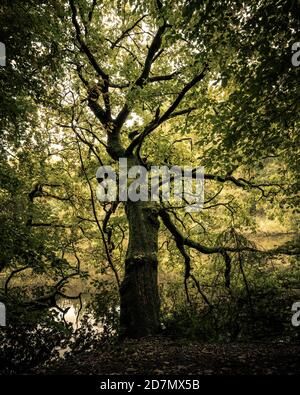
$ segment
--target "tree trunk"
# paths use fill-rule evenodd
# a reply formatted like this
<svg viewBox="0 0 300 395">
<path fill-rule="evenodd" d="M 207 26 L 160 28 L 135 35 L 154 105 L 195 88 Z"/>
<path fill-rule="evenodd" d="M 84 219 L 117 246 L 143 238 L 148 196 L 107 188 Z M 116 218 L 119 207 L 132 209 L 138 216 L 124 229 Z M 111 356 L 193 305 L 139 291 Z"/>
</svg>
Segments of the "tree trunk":
<svg viewBox="0 0 300 395">
<path fill-rule="evenodd" d="M 128 201 L 125 207 L 129 225 L 129 241 L 125 264 L 125 276 L 120 288 L 121 309 L 120 324 L 120 332 L 122 337 L 141 337 L 155 334 L 159 332 L 160 328 L 160 321 L 159 314 L 160 304 L 158 291 L 157 272 L 158 233 L 159 225 L 157 209 L 154 203 L 150 202 L 134 202 Z"/>
</svg>

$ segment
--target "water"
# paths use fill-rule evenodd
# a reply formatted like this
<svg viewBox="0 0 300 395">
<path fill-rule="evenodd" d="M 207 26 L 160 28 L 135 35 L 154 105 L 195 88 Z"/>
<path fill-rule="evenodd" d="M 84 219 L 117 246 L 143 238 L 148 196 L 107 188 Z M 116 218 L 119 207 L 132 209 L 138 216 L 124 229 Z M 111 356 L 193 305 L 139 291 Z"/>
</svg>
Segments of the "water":
<svg viewBox="0 0 300 395">
<path fill-rule="evenodd" d="M 91 324 L 95 331 L 100 333 L 103 331 L 103 327 L 101 323 L 97 322 L 92 313 L 87 308 L 90 302 L 91 298 L 89 294 L 81 295 L 81 304 L 79 299 L 70 299 L 62 298 L 58 300 L 57 305 L 63 310 L 67 312 L 63 314 L 58 308 L 53 308 L 50 310 L 54 310 L 59 313 L 58 319 L 64 319 L 68 323 L 72 324 L 73 330 L 79 329 L 82 325 L 83 316 L 88 317 L 88 323 Z"/>
</svg>

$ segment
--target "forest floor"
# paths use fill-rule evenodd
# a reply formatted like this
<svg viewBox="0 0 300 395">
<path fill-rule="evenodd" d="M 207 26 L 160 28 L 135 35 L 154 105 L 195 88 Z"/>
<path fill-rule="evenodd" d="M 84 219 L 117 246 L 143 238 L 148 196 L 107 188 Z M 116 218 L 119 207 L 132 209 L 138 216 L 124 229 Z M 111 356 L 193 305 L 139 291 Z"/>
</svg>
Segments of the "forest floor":
<svg viewBox="0 0 300 395">
<path fill-rule="evenodd" d="M 38 369 L 35 374 L 91 374 L 95 375 L 108 374 L 128 374 L 132 375 L 139 374 L 178 374 L 189 375 L 193 374 L 202 375 L 256 375 L 260 374 L 269 375 L 287 374 L 291 375 L 300 374 L 300 344 L 268 343 L 234 343 L 226 344 L 198 343 L 185 340 L 171 339 L 160 337 L 153 337 L 137 340 L 129 340 L 105 350 L 98 349 L 88 352 L 69 356 L 57 362 L 53 365 Z"/>
</svg>

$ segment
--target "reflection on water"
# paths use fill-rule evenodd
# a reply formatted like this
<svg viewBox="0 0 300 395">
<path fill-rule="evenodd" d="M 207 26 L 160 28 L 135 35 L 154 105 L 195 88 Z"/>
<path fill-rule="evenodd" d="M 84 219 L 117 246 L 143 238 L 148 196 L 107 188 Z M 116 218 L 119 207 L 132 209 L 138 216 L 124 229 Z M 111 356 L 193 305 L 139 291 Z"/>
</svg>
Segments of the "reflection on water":
<svg viewBox="0 0 300 395">
<path fill-rule="evenodd" d="M 99 334 L 103 332 L 103 327 L 102 323 L 96 320 L 89 306 L 92 297 L 88 294 L 83 294 L 85 295 L 81 295 L 81 299 L 70 299 L 62 298 L 57 301 L 58 308 L 49 309 L 58 313 L 57 321 L 63 320 L 67 323 L 72 324 L 73 330 L 75 331 L 81 328 L 83 324 L 83 320 L 90 325 L 95 332 Z M 67 352 L 71 351 L 71 347 L 67 346 L 65 347 L 57 347 L 56 349 L 58 352 L 60 358 L 64 358 Z M 71 342 L 75 342 L 75 335 L 71 337 Z"/>
<path fill-rule="evenodd" d="M 91 299 L 90 294 L 81 295 L 81 299 L 68 299 L 62 298 L 57 301 L 57 304 L 61 310 L 54 308 L 50 310 L 55 310 L 58 314 L 58 320 L 62 319 L 66 322 L 71 324 L 74 330 L 78 329 L 82 326 L 82 322 L 83 318 L 91 325 L 96 332 L 100 333 L 104 330 L 101 322 L 97 322 L 89 306 Z"/>
<path fill-rule="evenodd" d="M 72 305 L 68 308 L 68 309 L 67 313 L 64 315 L 65 321 L 72 324 L 74 328 L 78 328 L 78 327 L 80 324 L 80 322 L 78 314 L 80 315 L 79 309 L 76 306 Z"/>
<path fill-rule="evenodd" d="M 63 319 L 68 323 L 72 324 L 74 330 L 79 329 L 82 325 L 83 320 L 92 326 L 92 327 L 96 332 L 101 333 L 103 330 L 103 325 L 101 320 L 106 317 L 100 317 L 100 320 L 96 320 L 91 308 L 90 307 L 91 298 L 90 294 L 82 294 L 81 297 L 81 301 L 78 299 L 70 299 L 62 298 L 57 301 L 57 304 L 60 309 L 54 308 L 49 309 L 54 310 L 58 313 L 58 320 Z M 120 307 L 116 305 L 116 311 L 119 312 L 120 311 Z"/>
</svg>

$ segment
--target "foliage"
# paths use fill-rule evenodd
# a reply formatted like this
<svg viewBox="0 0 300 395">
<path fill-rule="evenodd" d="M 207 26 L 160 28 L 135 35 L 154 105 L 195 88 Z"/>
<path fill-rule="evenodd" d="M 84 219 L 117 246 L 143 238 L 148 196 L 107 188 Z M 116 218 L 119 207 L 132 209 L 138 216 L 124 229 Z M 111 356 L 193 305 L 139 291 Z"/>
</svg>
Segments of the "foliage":
<svg viewBox="0 0 300 395">
<path fill-rule="evenodd" d="M 27 317 L 23 314 L 17 323 L 13 322 L 0 331 L 1 342 L 0 343 L 0 368 L 1 374 L 13 374 L 28 373 L 37 366 L 42 365 L 45 361 L 49 361 L 58 357 L 59 353 L 58 348 L 63 347 L 69 340 L 71 332 L 70 327 L 66 327 L 57 321 L 54 314 L 49 313 L 43 316 L 39 323 L 28 320 L 28 312 Z"/>
<path fill-rule="evenodd" d="M 18 358 L 28 360 L 28 369 L 52 356 L 52 351 L 65 335 L 72 352 L 92 347 L 102 338 L 110 339 L 119 329 L 119 296 L 117 290 L 123 277 L 129 229 L 123 204 L 99 204 L 95 198 L 97 166 L 104 164 L 116 166 L 120 151 L 133 147 L 133 155 L 146 166 L 155 165 L 205 166 L 205 199 L 203 211 L 192 213 L 166 203 L 160 206 L 159 259 L 160 276 L 172 284 L 161 282 L 162 316 L 167 330 L 200 339 L 230 340 L 269 337 L 293 339 L 287 312 L 295 295 L 291 291 L 299 277 L 299 263 L 292 255 L 299 255 L 296 233 L 298 229 L 299 177 L 299 95 L 296 82 L 300 71 L 291 64 L 291 45 L 299 39 L 299 5 L 296 1 L 264 0 L 259 2 L 231 0 L 222 1 L 88 1 L 4 1 L 0 8 L 1 41 L 5 42 L 8 54 L 8 66 L 0 69 L 0 140 L 0 272 L 5 278 L 0 297 L 12 309 L 12 317 L 27 311 L 42 299 L 46 323 L 44 329 L 31 326 L 22 329 L 7 327 L 7 359 L 14 353 L 13 339 L 24 335 L 27 340 L 17 352 Z M 87 314 L 75 335 L 61 329 L 45 312 L 56 305 L 58 298 L 70 296 L 68 286 L 73 278 L 90 280 L 97 293 L 89 308 L 104 330 L 101 336 L 95 331 Z M 260 244 L 263 233 L 275 233 L 286 233 L 290 242 L 280 247 L 271 246 L 269 255 Z M 43 278 L 43 287 L 16 289 L 14 281 L 27 271 L 33 283 L 38 274 Z M 31 352 L 42 342 L 41 353 Z M 46 346 L 41 338 L 49 336 L 50 341 Z M 17 369 L 13 358 L 9 370 Z M 113 127 L 119 137 L 114 140 Z"/>
<path fill-rule="evenodd" d="M 162 312 L 162 319 L 167 333 L 172 336 L 190 338 L 200 341 L 223 342 L 244 341 L 286 342 L 290 341 L 294 342 L 299 340 L 299 333 L 291 324 L 291 307 L 297 297 L 299 262 L 294 261 L 291 267 L 283 260 L 268 260 L 264 263 L 252 255 L 242 257 L 243 276 L 238 263 L 234 263 L 232 270 L 233 274 L 230 288 L 226 287 L 222 265 L 218 261 L 208 267 L 200 267 L 197 271 L 197 277 L 201 279 L 201 286 L 211 302 L 211 310 L 197 294 L 193 292 L 192 304 L 187 302 L 182 283 L 178 281 L 171 284 L 167 284 L 164 288 L 163 296 L 164 304 Z"/>
</svg>

